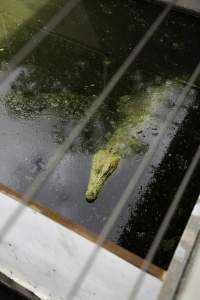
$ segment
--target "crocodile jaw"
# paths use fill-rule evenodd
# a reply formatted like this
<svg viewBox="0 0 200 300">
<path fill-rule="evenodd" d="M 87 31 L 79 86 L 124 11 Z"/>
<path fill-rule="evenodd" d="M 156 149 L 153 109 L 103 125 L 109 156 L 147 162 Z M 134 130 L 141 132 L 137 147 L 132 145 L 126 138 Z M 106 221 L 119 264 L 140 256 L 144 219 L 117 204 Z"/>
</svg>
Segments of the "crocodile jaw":
<svg viewBox="0 0 200 300">
<path fill-rule="evenodd" d="M 108 150 L 99 150 L 94 156 L 92 161 L 92 165 L 90 175 L 88 186 L 86 193 L 86 198 L 88 202 L 92 202 L 92 201 L 96 200 L 97 197 L 102 188 L 106 181 L 114 171 L 116 169 L 121 158 L 118 154 L 114 154 Z"/>
</svg>

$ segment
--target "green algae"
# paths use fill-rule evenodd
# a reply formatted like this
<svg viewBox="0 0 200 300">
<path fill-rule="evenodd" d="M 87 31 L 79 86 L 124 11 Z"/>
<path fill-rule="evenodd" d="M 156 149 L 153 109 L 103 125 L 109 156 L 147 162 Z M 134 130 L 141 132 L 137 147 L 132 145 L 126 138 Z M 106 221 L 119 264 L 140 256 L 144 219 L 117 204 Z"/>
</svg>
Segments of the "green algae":
<svg viewBox="0 0 200 300">
<path fill-rule="evenodd" d="M 46 112 L 46 114 L 51 115 L 58 116 L 62 118 L 73 119 L 73 120 L 80 119 L 86 111 L 91 104 L 94 98 L 92 97 L 87 97 L 80 95 L 67 91 L 60 93 L 41 93 L 37 95 L 34 95 L 30 93 L 25 94 L 20 91 L 16 92 L 13 92 L 1 98 L 5 103 L 5 104 L 10 115 L 17 117 L 26 118 L 34 118 L 41 114 L 42 111 Z"/>
</svg>

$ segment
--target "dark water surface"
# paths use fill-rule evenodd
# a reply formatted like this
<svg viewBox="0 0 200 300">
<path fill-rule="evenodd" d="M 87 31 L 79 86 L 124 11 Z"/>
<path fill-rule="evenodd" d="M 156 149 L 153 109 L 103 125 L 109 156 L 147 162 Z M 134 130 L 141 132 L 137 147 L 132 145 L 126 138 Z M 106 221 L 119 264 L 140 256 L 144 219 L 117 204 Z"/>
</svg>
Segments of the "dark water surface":
<svg viewBox="0 0 200 300">
<path fill-rule="evenodd" d="M 0 295 L 1 299 L 6 300 L 24 300 L 28 299 L 14 291 L 15 290 L 12 290 L 6 286 L 5 286 L 2 284 L 0 284 Z"/>
<path fill-rule="evenodd" d="M 10 80 L 1 91 L 0 114 L 0 154 L 1 160 L 0 181 L 20 192 L 24 192 L 34 179 L 45 167 L 48 160 L 79 120 L 148 28 L 162 8 L 142 1 L 102 1 L 84 0 L 69 16 L 65 18 L 23 62 L 17 69 Z M 119 98 L 124 95 L 137 95 L 155 85 L 166 83 L 175 84 L 179 82 L 179 89 L 171 97 L 173 104 L 164 106 L 140 134 L 143 141 L 148 145 L 157 134 L 160 126 L 173 105 L 179 93 L 200 59 L 200 20 L 173 10 L 134 64 L 129 69 L 110 96 L 74 143 L 36 197 L 38 201 L 77 222 L 98 233 L 102 228 L 143 157 L 144 153 L 123 159 L 118 169 L 109 179 L 96 201 L 91 204 L 86 202 L 85 197 L 92 155 L 105 144 L 119 124 L 120 114 L 118 110 Z M 110 240 L 144 257 L 152 241 L 166 211 L 200 141 L 200 110 L 199 99 L 200 78 L 187 98 L 186 102 L 177 115 L 177 119 L 161 142 L 152 163 L 145 172 L 139 186 L 128 202 L 110 235 Z M 39 1 L 27 0 L 9 1 L 3 0 L 0 9 L 0 55 L 1 71 L 5 70 L 8 62 L 17 52 L 51 17 L 66 1 Z M 157 254 L 155 262 L 163 268 L 167 267 L 199 193 L 199 167 L 198 167 Z"/>
</svg>

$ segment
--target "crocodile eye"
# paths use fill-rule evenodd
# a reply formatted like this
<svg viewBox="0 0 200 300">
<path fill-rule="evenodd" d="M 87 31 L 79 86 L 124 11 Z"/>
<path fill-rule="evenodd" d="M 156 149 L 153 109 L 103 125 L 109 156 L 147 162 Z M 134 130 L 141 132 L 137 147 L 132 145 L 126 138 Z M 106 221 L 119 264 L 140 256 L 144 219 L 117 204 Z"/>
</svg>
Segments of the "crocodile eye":
<svg viewBox="0 0 200 300">
<path fill-rule="evenodd" d="M 97 168 L 96 171 L 97 175 L 98 174 L 101 172 L 101 168 Z"/>
</svg>

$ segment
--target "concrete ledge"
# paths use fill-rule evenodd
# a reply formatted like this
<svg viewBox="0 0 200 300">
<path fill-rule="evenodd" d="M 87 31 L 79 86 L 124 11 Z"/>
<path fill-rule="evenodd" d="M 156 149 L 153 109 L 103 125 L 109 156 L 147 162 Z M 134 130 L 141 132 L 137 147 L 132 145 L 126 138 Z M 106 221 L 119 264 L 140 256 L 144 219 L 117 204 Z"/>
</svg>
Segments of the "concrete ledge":
<svg viewBox="0 0 200 300">
<path fill-rule="evenodd" d="M 6 284 L 17 289 L 19 292 L 28 291 L 30 296 L 32 294 L 34 300 L 38 298 L 44 300 L 50 299 L 59 300 L 66 298 L 79 273 L 95 246 L 95 243 L 81 236 L 75 232 L 61 225 L 29 207 L 27 207 L 21 216 L 0 244 L 0 273 L 7 279 Z M 84 283 L 81 287 L 76 299 L 78 300 L 91 299 L 98 300 L 102 299 L 107 300 L 113 299 L 120 300 L 128 299 L 134 283 L 141 271 L 136 267 L 125 261 L 102 247 L 97 259 Z M 162 285 L 162 281 L 149 274 L 146 274 L 143 286 L 138 296 L 137 300 L 155 300 L 159 292 Z M 0 193 L 0 209 L 3 213 L 0 219 L 0 227 L 2 227 L 13 213 L 17 207 L 23 205 L 7 195 Z"/>
</svg>

